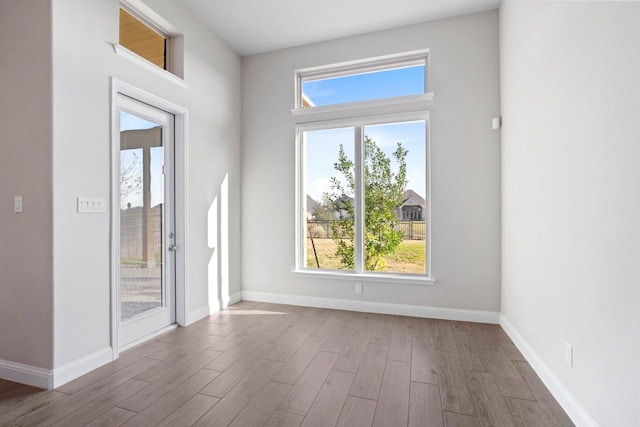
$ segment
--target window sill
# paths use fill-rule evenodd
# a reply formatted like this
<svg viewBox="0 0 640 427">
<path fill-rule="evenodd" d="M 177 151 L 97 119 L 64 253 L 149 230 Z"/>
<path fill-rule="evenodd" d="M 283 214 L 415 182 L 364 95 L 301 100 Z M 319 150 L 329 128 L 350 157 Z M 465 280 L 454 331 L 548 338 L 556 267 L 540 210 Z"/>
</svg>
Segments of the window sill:
<svg viewBox="0 0 640 427">
<path fill-rule="evenodd" d="M 306 108 L 295 108 L 290 111 L 295 116 L 311 116 L 337 112 L 343 112 L 347 111 L 356 112 L 360 112 L 379 107 L 386 107 L 398 105 L 403 106 L 403 110 L 421 110 L 428 106 L 427 103 L 433 100 L 434 96 L 434 92 L 424 93 L 425 94 L 403 96 L 391 98 L 366 101 L 362 101 Z"/>
<path fill-rule="evenodd" d="M 182 78 L 168 71 L 163 69 L 134 53 L 120 44 L 114 43 L 112 45 L 115 53 L 137 64 L 159 76 L 163 77 L 184 88 L 188 88 L 188 84 Z"/>
<path fill-rule="evenodd" d="M 384 273 L 355 273 L 331 270 L 319 271 L 304 269 L 297 269 L 292 271 L 292 275 L 295 277 L 321 279 L 340 280 L 356 282 L 363 282 L 387 284 L 393 284 L 427 285 L 430 286 L 435 285 L 435 279 L 424 276 L 414 275 L 416 276 L 398 274 Z"/>
</svg>

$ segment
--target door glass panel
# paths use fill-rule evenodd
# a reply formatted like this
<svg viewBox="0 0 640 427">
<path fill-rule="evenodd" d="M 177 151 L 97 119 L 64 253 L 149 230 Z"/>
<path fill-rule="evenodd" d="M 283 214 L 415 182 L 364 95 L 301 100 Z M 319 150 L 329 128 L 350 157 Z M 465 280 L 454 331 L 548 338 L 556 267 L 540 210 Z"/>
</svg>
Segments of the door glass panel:
<svg viewBox="0 0 640 427">
<path fill-rule="evenodd" d="M 162 169 L 164 164 L 164 151 L 161 125 L 125 112 L 120 112 L 120 280 L 121 321 L 125 321 L 143 313 L 165 305 L 165 289 L 163 273 L 163 237 L 164 177 Z"/>
</svg>

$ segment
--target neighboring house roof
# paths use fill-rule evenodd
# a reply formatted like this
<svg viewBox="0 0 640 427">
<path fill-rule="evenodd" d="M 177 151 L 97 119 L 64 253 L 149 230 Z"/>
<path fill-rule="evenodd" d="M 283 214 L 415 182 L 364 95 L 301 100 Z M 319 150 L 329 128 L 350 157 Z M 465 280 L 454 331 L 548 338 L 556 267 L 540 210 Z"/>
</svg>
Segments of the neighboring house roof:
<svg viewBox="0 0 640 427">
<path fill-rule="evenodd" d="M 410 206 L 419 206 L 426 209 L 426 200 L 421 196 L 412 190 L 406 190 L 403 195 L 403 199 L 401 207 Z"/>
</svg>

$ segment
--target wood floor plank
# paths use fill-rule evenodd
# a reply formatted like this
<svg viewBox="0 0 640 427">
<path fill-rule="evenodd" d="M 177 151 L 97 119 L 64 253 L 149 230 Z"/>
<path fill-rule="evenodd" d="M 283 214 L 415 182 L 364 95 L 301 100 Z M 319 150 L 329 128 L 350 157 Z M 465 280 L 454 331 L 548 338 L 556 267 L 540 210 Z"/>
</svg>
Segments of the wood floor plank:
<svg viewBox="0 0 640 427">
<path fill-rule="evenodd" d="M 311 362 L 300 378 L 293 387 L 280 406 L 280 410 L 293 413 L 300 415 L 306 415 L 319 391 L 327 378 L 337 359 L 338 355 L 335 353 L 320 351 Z"/>
<path fill-rule="evenodd" d="M 339 418 L 355 375 L 343 372 L 334 371 L 330 373 L 317 396 L 302 424 L 303 427 L 315 427 L 332 426 L 336 424 Z"/>
<path fill-rule="evenodd" d="M 439 387 L 436 385 L 412 382 L 410 391 L 409 412 L 409 427 L 444 427 Z"/>
<path fill-rule="evenodd" d="M 213 345 L 212 349 L 225 352 L 225 354 L 233 351 L 237 354 L 241 352 L 251 353 L 264 344 L 269 342 L 277 337 L 286 326 L 287 318 L 275 316 L 271 321 L 263 321 L 259 323 L 247 330 L 248 334 L 236 335 L 238 336 L 231 335 L 223 339 L 219 342 Z"/>
<path fill-rule="evenodd" d="M 412 341 L 412 330 L 413 318 L 400 316 L 393 328 L 392 336 L 388 358 L 394 360 L 410 362 L 411 361 Z"/>
<path fill-rule="evenodd" d="M 184 364 L 178 367 L 132 396 L 118 404 L 119 407 L 137 412 L 140 412 L 166 393 L 169 393 L 175 387 L 196 373 L 220 353 L 210 350 L 206 350 Z"/>
<path fill-rule="evenodd" d="M 470 322 L 460 321 L 450 321 L 451 326 L 452 330 L 454 332 L 454 336 L 457 332 L 469 333 L 473 333 L 473 330 Z"/>
<path fill-rule="evenodd" d="M 20 405 L 26 400 L 35 395 L 43 392 L 43 390 L 27 385 L 1 380 L 4 383 L 0 395 L 0 413 L 7 411 Z"/>
<path fill-rule="evenodd" d="M 544 385 L 531 366 L 526 362 L 516 362 L 514 364 L 527 385 L 533 393 L 538 403 L 555 422 L 560 426 L 573 426 L 574 424 L 546 387 Z"/>
<path fill-rule="evenodd" d="M 222 398 L 237 384 L 244 378 L 251 375 L 257 367 L 264 354 L 265 353 L 256 352 L 245 355 L 229 368 L 227 369 L 206 387 L 202 391 L 203 394 L 209 395 L 215 397 Z M 265 344 L 262 349 L 267 350 L 272 348 L 273 344 Z M 213 365 L 210 364 L 206 367 L 208 368 Z"/>
<path fill-rule="evenodd" d="M 474 405 L 468 387 L 465 372 L 463 368 L 458 354 L 448 352 L 436 351 L 436 355 L 438 375 L 443 410 L 470 415 L 475 415 Z"/>
<path fill-rule="evenodd" d="M 412 381 L 434 384 L 438 384 L 436 356 L 435 355 L 435 347 L 433 333 L 433 324 L 431 319 L 414 318 L 413 325 L 411 368 Z"/>
<path fill-rule="evenodd" d="M 15 406 L 7 407 L 3 407 L 0 413 L 0 426 L 13 425 L 20 417 L 25 416 L 31 413 L 35 413 L 48 407 L 57 405 L 65 401 L 70 395 L 55 391 L 43 391 L 28 397 Z"/>
<path fill-rule="evenodd" d="M 221 399 L 201 394 L 195 394 L 192 398 L 159 424 L 158 427 L 190 427 L 195 423 Z"/>
<path fill-rule="evenodd" d="M 267 358 L 272 360 L 286 362 L 311 335 L 311 323 L 306 323 L 309 321 L 303 321 L 289 329 L 273 342 L 274 346 L 273 350 L 267 355 Z"/>
<path fill-rule="evenodd" d="M 142 388 L 146 387 L 149 383 L 140 380 L 132 379 L 118 386 L 92 401 L 90 405 L 85 405 L 70 413 L 51 425 L 55 427 L 59 427 L 78 426 L 87 424 L 106 413 L 121 401 L 141 390 Z"/>
<path fill-rule="evenodd" d="M 254 372 L 254 375 L 245 378 L 211 409 L 201 417 L 195 425 L 197 427 L 210 427 L 227 426 L 269 383 L 271 379 L 282 366 L 282 362 L 268 360 L 264 360 Z"/>
<path fill-rule="evenodd" d="M 386 366 L 376 409 L 374 417 L 373 426 L 383 427 L 404 426 L 408 424 L 410 390 L 410 363 L 393 360 L 388 360 Z"/>
<path fill-rule="evenodd" d="M 287 361 L 282 368 L 273 379 L 275 381 L 294 385 L 304 371 L 319 351 L 324 342 L 325 338 L 314 336 L 310 336 L 303 344 Z"/>
<path fill-rule="evenodd" d="M 453 353 L 457 353 L 457 348 L 455 340 L 451 326 L 451 322 L 446 320 L 433 320 L 434 346 L 437 351 Z"/>
<path fill-rule="evenodd" d="M 456 332 L 454 335 L 456 342 L 458 351 L 464 370 L 484 372 L 490 372 L 484 363 L 482 355 L 487 349 L 487 347 L 477 340 L 477 338 L 472 333 Z"/>
<path fill-rule="evenodd" d="M 541 407 L 537 402 L 513 398 L 505 398 L 508 407 L 518 427 L 539 427 L 558 426 Z"/>
<path fill-rule="evenodd" d="M 367 347 L 366 351 L 351 388 L 349 394 L 353 396 L 376 400 L 378 399 L 380 388 L 384 374 L 389 349 L 389 345 L 385 344 L 370 343 Z"/>
<path fill-rule="evenodd" d="M 286 384 L 271 382 L 264 389 L 253 401 L 249 403 L 230 425 L 230 427 L 263 426 L 271 417 L 290 390 L 292 386 Z"/>
<path fill-rule="evenodd" d="M 373 400 L 360 398 L 351 396 L 348 396 L 346 400 L 336 427 L 370 427 L 373 422 L 377 402 Z"/>
<path fill-rule="evenodd" d="M 479 372 L 468 372 L 468 379 L 469 385 L 479 421 L 481 425 L 486 427 L 493 426 L 500 426 L 508 427 L 515 426 L 514 420 L 505 401 L 500 392 L 492 374 Z"/>
<path fill-rule="evenodd" d="M 444 417 L 445 427 L 481 427 L 477 417 L 445 411 L 443 413 Z"/>
<path fill-rule="evenodd" d="M 387 315 L 377 315 L 376 318 L 373 335 L 370 341 L 376 343 L 381 344 L 385 344 L 390 345 L 392 340 L 394 324 L 393 320 L 393 316 Z"/>
<path fill-rule="evenodd" d="M 125 424 L 125 426 L 130 427 L 155 426 L 161 422 L 179 408 L 186 403 L 195 395 L 218 376 L 219 372 L 209 370 L 205 369 L 201 369 L 185 380 L 157 399 Z"/>
<path fill-rule="evenodd" d="M 345 348 L 350 344 L 355 333 L 357 329 L 350 327 L 345 323 L 326 338 L 325 342 L 321 350 L 331 352 L 338 353 L 342 353 Z"/>
<path fill-rule="evenodd" d="M 207 369 L 223 372 L 235 364 L 248 365 L 246 366 L 255 364 L 256 360 L 261 359 L 268 352 L 272 349 L 273 345 L 271 344 L 262 344 L 257 347 L 255 351 L 246 351 L 234 348 L 223 353 L 209 364 L 207 365 Z"/>
<path fill-rule="evenodd" d="M 476 323 L 472 323 L 471 325 L 473 332 L 480 340 L 488 345 L 498 345 L 510 342 L 509 338 L 499 325 L 492 324 Z"/>
<path fill-rule="evenodd" d="M 415 329 L 417 327 L 414 325 L 414 333 L 412 341 L 411 366 L 411 380 L 414 381 L 433 384 L 438 384 L 437 367 L 433 338 L 431 328 L 425 329 L 424 326 L 420 329 Z"/>
<path fill-rule="evenodd" d="M 221 339 L 214 344 L 211 349 L 224 352 L 228 350 L 232 347 L 246 342 L 246 338 L 253 332 L 252 328 L 258 327 L 261 322 L 256 319 L 250 319 L 246 320 L 242 319 L 245 321 L 240 322 L 238 327 L 236 331 Z"/>
<path fill-rule="evenodd" d="M 150 382 L 153 382 L 168 374 L 173 370 L 195 358 L 202 353 L 206 351 L 210 354 L 216 357 L 220 356 L 222 352 L 212 352 L 206 349 L 218 338 L 210 335 L 206 335 L 199 340 L 180 346 L 180 351 L 150 368 L 146 371 L 136 376 L 135 378 Z"/>
<path fill-rule="evenodd" d="M 87 425 L 86 427 L 116 427 L 120 426 L 136 414 L 135 412 L 126 410 L 121 408 L 113 407 L 108 411 L 101 416 L 97 418 Z"/>
<path fill-rule="evenodd" d="M 513 363 L 502 350 L 501 346 L 493 346 L 492 350 L 482 353 L 483 360 L 488 372 L 492 374 L 499 389 L 503 396 L 508 397 L 514 397 L 529 400 L 535 400 L 534 396 L 521 376 Z"/>
<path fill-rule="evenodd" d="M 509 343 L 503 343 L 500 345 L 505 354 L 509 357 L 510 360 L 515 361 L 522 361 L 526 362 L 526 360 L 522 354 L 518 349 L 512 342 L 507 342 Z"/>
<path fill-rule="evenodd" d="M 356 330 L 351 340 L 338 359 L 334 367 L 334 370 L 352 373 L 356 373 L 359 367 L 363 357 L 371 335 L 371 329 L 360 329 Z"/>
<path fill-rule="evenodd" d="M 71 395 L 67 395 L 54 404 L 50 404 L 36 411 L 30 412 L 17 420 L 18 425 L 29 426 L 49 425 L 61 418 L 76 410 L 112 389 L 127 381 L 159 362 L 155 360 L 144 358 L 137 362 L 117 372 L 113 375 L 103 379 L 84 389 L 82 393 L 78 393 Z"/>
<path fill-rule="evenodd" d="M 276 411 L 264 427 L 299 427 L 302 423 L 305 417 L 298 415 L 280 411 Z"/>
</svg>

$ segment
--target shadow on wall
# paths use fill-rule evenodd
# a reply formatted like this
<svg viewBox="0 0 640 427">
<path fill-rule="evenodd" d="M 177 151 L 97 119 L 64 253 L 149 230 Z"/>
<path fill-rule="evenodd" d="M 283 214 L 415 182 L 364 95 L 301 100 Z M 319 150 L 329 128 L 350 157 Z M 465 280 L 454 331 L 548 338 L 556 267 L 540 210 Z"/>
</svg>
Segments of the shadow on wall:
<svg viewBox="0 0 640 427">
<path fill-rule="evenodd" d="M 220 197 L 216 196 L 209 207 L 207 219 L 208 227 L 208 233 L 207 238 L 208 246 L 212 251 L 208 265 L 208 300 L 210 312 L 216 311 L 227 306 L 230 300 L 229 289 L 229 209 L 228 175 L 227 173 L 220 187 Z"/>
</svg>

